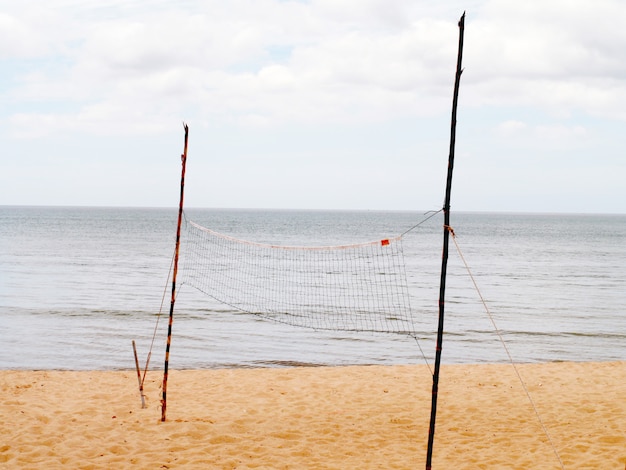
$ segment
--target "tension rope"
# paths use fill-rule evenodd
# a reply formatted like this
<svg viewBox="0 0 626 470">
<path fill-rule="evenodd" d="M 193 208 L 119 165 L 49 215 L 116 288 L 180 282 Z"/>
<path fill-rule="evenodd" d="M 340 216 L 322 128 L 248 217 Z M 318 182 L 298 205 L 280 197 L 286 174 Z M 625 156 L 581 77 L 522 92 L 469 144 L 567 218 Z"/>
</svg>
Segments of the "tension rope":
<svg viewBox="0 0 626 470">
<path fill-rule="evenodd" d="M 563 462 L 549 433 L 547 428 L 540 415 L 537 407 L 524 381 L 504 339 L 501 330 L 497 325 L 493 316 L 480 290 L 473 274 L 462 252 L 457 240 L 454 230 L 449 225 L 444 227 L 449 231 L 460 258 L 469 276 L 495 332 L 507 356 L 508 360 L 514 371 L 532 408 L 537 419 L 560 465 L 561 469 L 565 469 Z"/>
</svg>

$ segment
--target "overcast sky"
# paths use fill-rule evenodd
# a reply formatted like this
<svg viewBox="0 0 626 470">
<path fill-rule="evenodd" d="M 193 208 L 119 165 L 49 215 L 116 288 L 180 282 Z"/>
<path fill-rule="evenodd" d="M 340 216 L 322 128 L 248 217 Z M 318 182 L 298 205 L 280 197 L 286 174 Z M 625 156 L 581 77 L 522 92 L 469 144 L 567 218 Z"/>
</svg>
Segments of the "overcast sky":
<svg viewBox="0 0 626 470">
<path fill-rule="evenodd" d="M 332 209 L 440 209 L 444 198 L 459 17 L 466 10 L 465 46 L 458 115 L 457 148 L 452 204 L 453 210 L 492 211 L 626 213 L 626 2 L 619 0 L 451 0 L 438 2 L 418 0 L 170 0 L 142 1 L 0 0 L 0 205 L 42 205 L 177 206 L 184 122 L 191 126 L 185 204 L 196 207 L 305 208 Z"/>
</svg>

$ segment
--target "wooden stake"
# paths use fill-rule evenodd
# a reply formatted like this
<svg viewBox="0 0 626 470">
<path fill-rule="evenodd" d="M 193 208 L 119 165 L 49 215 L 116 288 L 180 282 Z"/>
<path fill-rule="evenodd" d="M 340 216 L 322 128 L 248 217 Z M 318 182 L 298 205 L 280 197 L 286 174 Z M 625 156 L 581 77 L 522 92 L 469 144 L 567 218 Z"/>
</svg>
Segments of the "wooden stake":
<svg viewBox="0 0 626 470">
<path fill-rule="evenodd" d="M 143 392 L 143 383 L 141 375 L 137 353 L 135 340 L 132 340 L 132 344 L 133 348 L 135 362 L 138 379 L 139 390 L 141 398 L 142 408 L 143 409 L 147 408 L 146 407 L 145 400 L 145 396 Z"/>
</svg>

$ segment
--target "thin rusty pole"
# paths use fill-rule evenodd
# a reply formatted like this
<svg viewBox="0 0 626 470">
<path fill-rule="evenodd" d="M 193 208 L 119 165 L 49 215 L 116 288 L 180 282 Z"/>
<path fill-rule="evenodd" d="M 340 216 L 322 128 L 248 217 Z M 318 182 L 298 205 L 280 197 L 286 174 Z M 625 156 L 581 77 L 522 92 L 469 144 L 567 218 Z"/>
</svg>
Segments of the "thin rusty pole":
<svg viewBox="0 0 626 470">
<path fill-rule="evenodd" d="M 180 191 L 180 197 L 177 228 L 175 254 L 172 278 L 171 301 L 170 306 L 168 330 L 167 341 L 165 356 L 164 372 L 162 389 L 161 412 L 161 420 L 163 423 L 166 419 L 166 407 L 167 403 L 166 399 L 168 374 L 169 357 L 170 351 L 174 309 L 176 294 L 176 279 L 178 267 L 181 228 L 183 212 L 184 190 L 184 185 L 186 164 L 188 143 L 188 134 L 189 130 L 187 125 L 183 123 L 185 132 L 184 141 L 184 151 L 181 156 L 182 164 Z"/>
</svg>

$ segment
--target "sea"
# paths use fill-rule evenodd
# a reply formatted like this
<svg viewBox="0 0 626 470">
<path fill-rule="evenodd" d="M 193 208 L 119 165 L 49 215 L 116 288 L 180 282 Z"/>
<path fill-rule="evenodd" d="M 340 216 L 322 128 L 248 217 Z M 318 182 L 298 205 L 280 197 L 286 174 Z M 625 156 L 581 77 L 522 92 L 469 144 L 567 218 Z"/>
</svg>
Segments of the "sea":
<svg viewBox="0 0 626 470">
<path fill-rule="evenodd" d="M 0 369 L 49 370 L 125 370 L 135 368 L 134 341 L 140 368 L 163 369 L 171 293 L 171 275 L 176 236 L 178 208 L 34 207 L 0 206 Z M 450 240 L 446 279 L 442 363 L 476 363 L 626 360 L 626 215 L 487 213 L 451 212 L 450 225 L 455 234 Z M 413 364 L 433 364 L 436 347 L 444 224 L 443 214 L 425 211 L 338 211 L 238 209 L 195 209 L 185 211 L 185 217 L 231 237 L 262 243 L 310 246 L 339 245 L 377 240 L 402 234 L 410 301 L 419 318 L 416 338 L 399 334 L 320 331 L 273 322 L 223 306 L 180 281 L 174 309 L 169 365 L 170 369 Z"/>
</svg>

